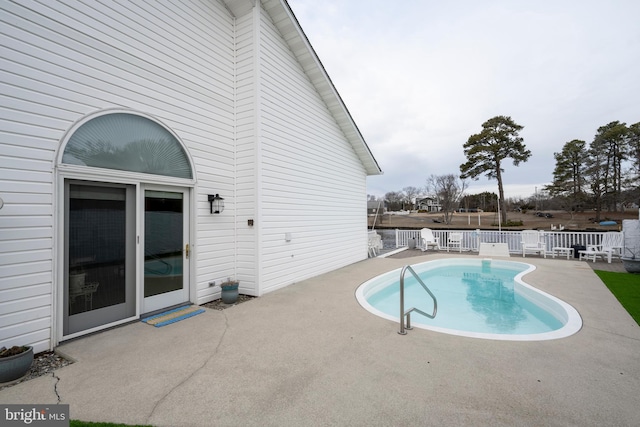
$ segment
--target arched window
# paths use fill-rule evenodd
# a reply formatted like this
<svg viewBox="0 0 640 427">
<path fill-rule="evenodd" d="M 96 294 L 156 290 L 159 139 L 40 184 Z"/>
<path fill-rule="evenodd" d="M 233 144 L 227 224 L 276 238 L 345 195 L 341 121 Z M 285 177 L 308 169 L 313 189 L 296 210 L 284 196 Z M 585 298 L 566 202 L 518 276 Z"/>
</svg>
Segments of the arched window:
<svg viewBox="0 0 640 427">
<path fill-rule="evenodd" d="M 113 113 L 93 118 L 80 126 L 71 136 L 65 147 L 61 163 L 144 173 L 190 179 L 194 178 L 188 157 L 180 143 L 173 134 L 156 122 L 143 116 L 126 113 Z"/>
</svg>

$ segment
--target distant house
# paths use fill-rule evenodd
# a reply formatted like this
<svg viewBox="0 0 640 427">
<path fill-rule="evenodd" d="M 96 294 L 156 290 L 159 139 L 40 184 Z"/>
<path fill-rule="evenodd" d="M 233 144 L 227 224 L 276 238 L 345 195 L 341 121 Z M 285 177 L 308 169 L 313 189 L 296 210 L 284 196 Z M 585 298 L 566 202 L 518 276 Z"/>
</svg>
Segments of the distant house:
<svg viewBox="0 0 640 427">
<path fill-rule="evenodd" d="M 240 280 L 240 292 L 257 296 L 367 258 L 366 177 L 382 172 L 285 0 L 194 0 L 186 2 L 39 2 L 26 0 L 0 3 L 3 18 L 3 98 L 1 111 L 0 216 L 0 346 L 33 345 L 36 352 L 51 349 L 62 341 L 140 318 L 144 314 L 185 303 L 201 304 L 220 297 L 220 288 L 214 285 L 229 277 Z"/>
<path fill-rule="evenodd" d="M 421 210 L 429 212 L 441 212 L 442 208 L 437 198 L 430 197 L 423 198 L 416 198 L 416 206 L 417 210 Z"/>
<path fill-rule="evenodd" d="M 377 213 L 378 215 L 382 215 L 385 211 L 386 210 L 385 203 L 384 201 L 368 201 L 367 204 L 367 214 L 370 215 L 374 215 Z"/>
</svg>

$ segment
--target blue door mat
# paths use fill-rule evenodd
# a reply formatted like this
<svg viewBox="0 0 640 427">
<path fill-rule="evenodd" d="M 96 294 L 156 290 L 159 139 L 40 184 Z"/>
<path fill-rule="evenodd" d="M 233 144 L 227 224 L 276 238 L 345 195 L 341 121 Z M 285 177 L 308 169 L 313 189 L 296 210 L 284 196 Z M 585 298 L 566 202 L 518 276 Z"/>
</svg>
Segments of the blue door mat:
<svg viewBox="0 0 640 427">
<path fill-rule="evenodd" d="M 184 320 L 204 312 L 205 310 L 197 306 L 191 305 L 187 305 L 172 309 L 165 312 L 141 319 L 142 322 L 158 327 L 164 326 Z"/>
</svg>

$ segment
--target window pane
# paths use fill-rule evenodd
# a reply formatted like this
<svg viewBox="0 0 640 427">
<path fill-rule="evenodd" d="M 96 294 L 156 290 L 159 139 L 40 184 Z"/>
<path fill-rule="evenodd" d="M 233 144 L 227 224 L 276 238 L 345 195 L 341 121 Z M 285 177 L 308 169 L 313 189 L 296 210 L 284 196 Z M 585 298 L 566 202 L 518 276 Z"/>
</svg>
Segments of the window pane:
<svg viewBox="0 0 640 427">
<path fill-rule="evenodd" d="M 145 191 L 145 256 L 144 279 L 144 298 L 181 289 L 183 285 L 183 197 L 182 193 L 152 191 Z"/>
<path fill-rule="evenodd" d="M 79 127 L 73 134 L 66 145 L 62 161 L 63 163 L 161 175 L 191 179 L 192 173 L 187 156 L 178 140 L 169 132 L 159 124 L 147 118 L 133 114 L 115 113 L 94 118 Z"/>
<path fill-rule="evenodd" d="M 125 189 L 72 185 L 70 189 L 69 208 L 69 316 L 88 311 L 123 303 L 125 302 L 125 259 L 126 213 Z"/>
</svg>

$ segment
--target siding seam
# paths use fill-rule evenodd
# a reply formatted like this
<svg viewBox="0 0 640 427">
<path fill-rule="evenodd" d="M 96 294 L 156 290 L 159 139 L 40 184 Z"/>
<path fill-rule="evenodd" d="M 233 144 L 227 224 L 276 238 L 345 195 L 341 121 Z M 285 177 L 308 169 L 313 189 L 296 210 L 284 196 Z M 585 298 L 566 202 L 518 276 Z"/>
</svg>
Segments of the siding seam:
<svg viewBox="0 0 640 427">
<path fill-rule="evenodd" d="M 233 177 L 234 181 L 233 190 L 234 220 L 234 240 L 236 243 L 234 246 L 234 260 L 233 264 L 234 280 L 238 280 L 238 253 L 239 245 L 237 244 L 238 238 L 238 199 L 237 195 L 238 191 L 238 107 L 238 21 L 237 17 L 233 16 L 233 78 L 233 102 L 232 106 L 233 110 L 233 159 L 234 169 Z"/>
<path fill-rule="evenodd" d="M 255 149 L 255 162 L 254 166 L 255 174 L 255 209 L 254 216 L 256 217 L 255 228 L 255 257 L 256 265 L 255 276 L 256 288 L 258 296 L 263 295 L 262 270 L 262 230 L 263 226 L 262 222 L 262 167 L 261 163 L 262 155 L 262 146 L 261 142 L 262 136 L 262 117 L 261 110 L 262 106 L 261 85 L 261 61 L 262 49 L 261 45 L 262 19 L 262 2 L 256 2 L 253 11 L 253 15 L 254 65 L 254 111 L 255 117 L 254 121 L 255 131 L 254 135 L 255 141 L 254 145 Z"/>
</svg>

